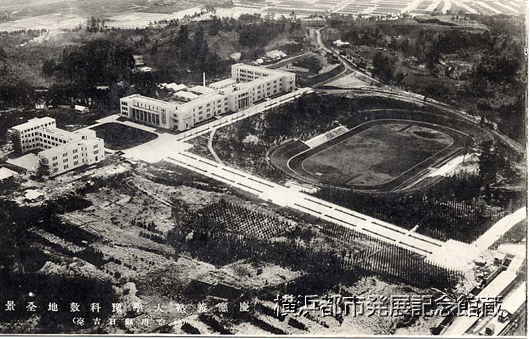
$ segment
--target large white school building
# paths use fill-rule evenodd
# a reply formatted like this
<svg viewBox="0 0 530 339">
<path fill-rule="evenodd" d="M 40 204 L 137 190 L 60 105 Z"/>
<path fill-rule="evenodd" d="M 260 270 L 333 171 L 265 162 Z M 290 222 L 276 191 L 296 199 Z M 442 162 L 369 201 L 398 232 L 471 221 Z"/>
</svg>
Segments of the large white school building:
<svg viewBox="0 0 530 339">
<path fill-rule="evenodd" d="M 55 119 L 47 117 L 42 118 L 34 118 L 23 124 L 12 127 L 9 131 L 12 137 L 14 149 L 20 153 L 25 153 L 36 149 L 43 150 L 38 153 L 40 164 L 46 168 L 50 176 L 55 176 L 84 165 L 90 165 L 102 161 L 105 157 L 103 139 L 96 137 L 96 132 L 88 129 L 72 132 L 65 131 L 56 127 Z"/>
<path fill-rule="evenodd" d="M 241 64 L 232 65 L 231 72 L 231 78 L 213 83 L 208 86 L 197 86 L 189 88 L 184 85 L 171 84 L 165 87 L 172 91 L 171 98 L 166 100 L 155 99 L 139 95 L 133 95 L 122 98 L 120 113 L 123 117 L 152 126 L 181 131 L 189 129 L 201 122 L 228 112 L 235 112 L 241 109 L 251 106 L 255 103 L 272 96 L 291 91 L 295 89 L 295 74 L 288 72 Z"/>
</svg>

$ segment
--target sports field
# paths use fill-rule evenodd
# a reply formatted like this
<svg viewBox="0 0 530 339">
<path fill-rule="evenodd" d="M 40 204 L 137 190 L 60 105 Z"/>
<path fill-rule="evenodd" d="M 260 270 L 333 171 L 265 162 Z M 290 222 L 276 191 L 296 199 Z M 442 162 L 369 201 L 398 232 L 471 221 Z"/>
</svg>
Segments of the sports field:
<svg viewBox="0 0 530 339">
<path fill-rule="evenodd" d="M 380 185 L 390 181 L 451 145 L 454 141 L 448 134 L 413 122 L 387 122 L 383 123 L 372 124 L 367 128 L 347 138 L 308 157 L 302 161 L 301 166 L 304 171 L 324 182 L 335 185 L 346 186 L 365 186 Z"/>
</svg>

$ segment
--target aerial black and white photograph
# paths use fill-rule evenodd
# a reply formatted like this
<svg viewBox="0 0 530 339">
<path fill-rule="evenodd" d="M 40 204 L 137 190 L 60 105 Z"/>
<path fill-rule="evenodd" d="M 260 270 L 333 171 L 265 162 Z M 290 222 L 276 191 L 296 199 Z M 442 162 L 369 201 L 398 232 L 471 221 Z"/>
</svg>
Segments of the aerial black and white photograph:
<svg viewBox="0 0 530 339">
<path fill-rule="evenodd" d="M 527 336 L 527 212 L 528 2 L 521 0 L 0 0 L 0 335 L 180 336 L 295 337 L 428 337 Z"/>
</svg>

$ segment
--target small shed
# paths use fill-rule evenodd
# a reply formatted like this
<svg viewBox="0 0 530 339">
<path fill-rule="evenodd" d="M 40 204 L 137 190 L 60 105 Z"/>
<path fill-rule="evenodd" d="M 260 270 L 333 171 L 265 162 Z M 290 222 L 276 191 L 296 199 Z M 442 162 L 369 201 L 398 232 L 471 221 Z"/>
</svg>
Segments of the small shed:
<svg viewBox="0 0 530 339">
<path fill-rule="evenodd" d="M 0 181 L 10 178 L 14 176 L 18 174 L 17 173 L 7 168 L 3 167 L 1 168 L 0 169 Z"/>
<path fill-rule="evenodd" d="M 74 108 L 77 113 L 81 114 L 85 114 L 89 112 L 89 108 L 85 106 L 79 105 L 75 105 Z"/>
<path fill-rule="evenodd" d="M 44 197 L 43 193 L 40 192 L 36 190 L 31 189 L 27 189 L 25 193 L 24 200 L 27 202 L 36 202 L 42 200 Z"/>
<path fill-rule="evenodd" d="M 143 56 L 141 55 L 133 55 L 133 58 L 135 63 L 135 67 L 137 67 L 144 66 L 145 64 L 143 60 Z"/>
</svg>

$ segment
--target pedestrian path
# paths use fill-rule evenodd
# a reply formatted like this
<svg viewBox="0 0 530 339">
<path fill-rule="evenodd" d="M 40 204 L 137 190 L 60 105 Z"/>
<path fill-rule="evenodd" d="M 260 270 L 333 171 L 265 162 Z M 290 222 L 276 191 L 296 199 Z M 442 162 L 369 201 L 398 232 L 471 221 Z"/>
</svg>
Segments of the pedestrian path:
<svg viewBox="0 0 530 339">
<path fill-rule="evenodd" d="M 226 166 L 188 152 L 183 151 L 173 156 L 168 157 L 168 161 L 229 185 L 253 194 L 266 201 L 285 207 L 289 207 L 316 217 L 345 227 L 420 254 L 426 256 L 431 254 L 443 245 L 441 241 L 403 229 L 394 225 L 325 201 L 239 170 Z"/>
</svg>

